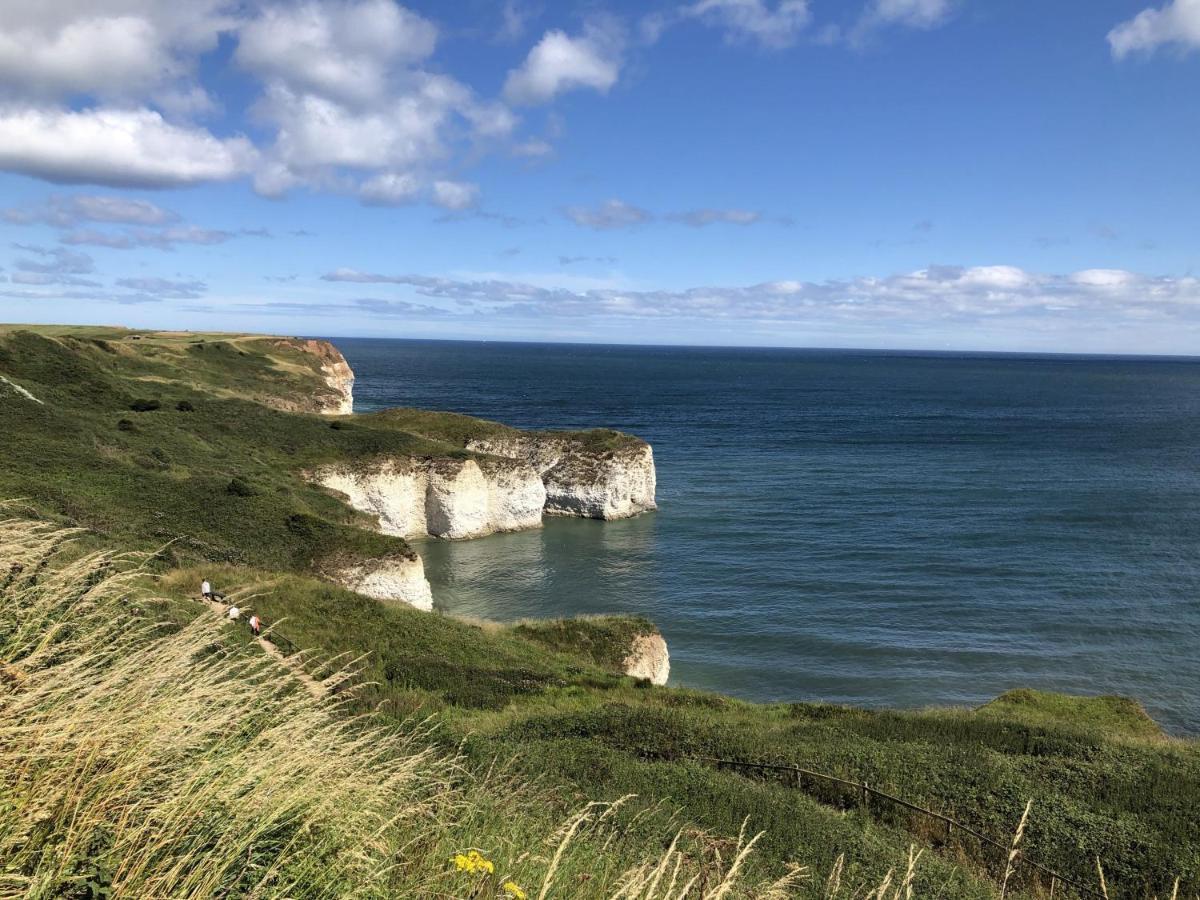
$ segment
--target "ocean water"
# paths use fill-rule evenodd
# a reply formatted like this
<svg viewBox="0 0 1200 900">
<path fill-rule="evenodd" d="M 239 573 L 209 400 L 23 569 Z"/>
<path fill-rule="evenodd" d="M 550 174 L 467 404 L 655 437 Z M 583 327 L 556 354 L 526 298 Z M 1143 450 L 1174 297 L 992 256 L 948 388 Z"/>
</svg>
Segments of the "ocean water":
<svg viewBox="0 0 1200 900">
<path fill-rule="evenodd" d="M 636 611 L 658 622 L 671 647 L 672 682 L 759 700 L 820 700 L 868 706 L 979 704 L 1015 686 L 1135 696 L 1173 733 L 1200 733 L 1200 360 L 549 345 L 335 339 L 357 373 L 358 411 L 402 405 L 458 411 L 527 428 L 616 427 L 654 444 L 660 511 L 624 522 L 549 519 L 544 530 L 457 543 L 419 542 L 438 606 L 448 612 L 500 619 Z"/>
</svg>

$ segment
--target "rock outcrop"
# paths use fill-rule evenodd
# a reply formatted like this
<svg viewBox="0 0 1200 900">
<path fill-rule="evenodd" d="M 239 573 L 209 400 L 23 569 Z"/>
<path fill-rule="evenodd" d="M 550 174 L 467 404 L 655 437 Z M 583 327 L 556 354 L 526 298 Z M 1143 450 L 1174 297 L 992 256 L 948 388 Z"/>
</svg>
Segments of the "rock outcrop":
<svg viewBox="0 0 1200 900">
<path fill-rule="evenodd" d="M 424 573 L 422 560 L 414 554 L 410 557 L 389 557 L 367 560 L 329 572 L 330 579 L 349 589 L 381 601 L 405 603 L 423 611 L 431 611 L 433 607 L 432 591 Z"/>
<path fill-rule="evenodd" d="M 342 463 L 325 467 L 309 474 L 310 479 L 344 495 L 351 506 L 377 518 L 381 532 L 404 537 L 430 536 L 449 539 L 462 539 L 539 527 L 547 495 L 541 479 L 532 468 L 515 461 L 444 458 L 425 459 L 401 457 L 362 467 Z"/>
<path fill-rule="evenodd" d="M 639 634 L 634 638 L 629 652 L 624 661 L 624 670 L 627 675 L 637 678 L 647 679 L 656 685 L 665 685 L 669 677 L 670 665 L 668 648 L 664 638 L 658 633 Z"/>
<path fill-rule="evenodd" d="M 348 415 L 353 413 L 353 387 L 355 379 L 354 373 L 342 354 L 333 344 L 324 340 L 291 338 L 276 340 L 275 346 L 295 349 L 313 356 L 319 361 L 321 375 L 328 389 L 313 395 L 311 401 L 300 405 L 308 408 L 290 409 L 297 404 L 285 404 L 290 411 L 306 411 L 329 415 Z"/>
<path fill-rule="evenodd" d="M 649 444 L 631 438 L 616 448 L 592 449 L 581 439 L 554 434 L 518 433 L 512 436 L 468 441 L 467 450 L 523 461 L 539 473 L 546 489 L 545 514 L 612 520 L 633 516 L 656 508 L 656 473 L 652 449 Z"/>
</svg>

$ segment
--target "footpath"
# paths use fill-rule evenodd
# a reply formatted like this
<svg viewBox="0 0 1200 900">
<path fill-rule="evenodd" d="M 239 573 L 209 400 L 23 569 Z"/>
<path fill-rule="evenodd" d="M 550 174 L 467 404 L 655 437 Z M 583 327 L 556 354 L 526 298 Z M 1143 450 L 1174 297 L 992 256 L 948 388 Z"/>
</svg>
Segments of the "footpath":
<svg viewBox="0 0 1200 900">
<path fill-rule="evenodd" d="M 332 692 L 330 686 L 324 681 L 315 678 L 306 671 L 297 655 L 287 656 L 268 638 L 269 632 L 254 638 L 266 654 L 288 669 L 315 699 L 326 699 Z M 202 602 L 223 621 L 229 622 L 228 613 L 229 605 L 216 600 L 203 599 Z M 240 625 L 244 625 L 241 619 L 233 620 Z M 330 680 L 341 681 L 337 675 Z"/>
</svg>

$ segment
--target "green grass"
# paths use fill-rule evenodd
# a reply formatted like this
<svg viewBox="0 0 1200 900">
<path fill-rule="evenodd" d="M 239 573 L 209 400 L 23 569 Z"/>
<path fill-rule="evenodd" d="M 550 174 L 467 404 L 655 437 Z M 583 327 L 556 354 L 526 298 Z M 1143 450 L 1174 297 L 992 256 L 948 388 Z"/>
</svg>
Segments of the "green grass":
<svg viewBox="0 0 1200 900">
<path fill-rule="evenodd" d="M 1011 695 L 980 710 L 870 711 L 818 704 L 751 704 L 704 692 L 646 687 L 611 672 L 619 641 L 644 626 L 634 618 L 483 626 L 369 601 L 309 579 L 287 578 L 269 585 L 267 573 L 219 570 L 215 582 L 259 594 L 252 604 L 295 643 L 362 661 L 363 705 L 398 719 L 435 714 L 446 747 L 461 747 L 478 767 L 509 757 L 526 777 L 553 781 L 573 801 L 639 794 L 647 807 L 663 798 L 702 828 L 729 835 L 748 817 L 750 829 L 766 831 L 751 868 L 765 878 L 804 848 L 803 859 L 820 870 L 845 853 L 850 876 L 866 883 L 880 878 L 913 840 L 931 849 L 917 882 L 928 889 L 947 884 L 947 896 L 987 896 L 980 882 L 997 871 L 998 852 L 905 810 L 877 804 L 864 809 L 856 792 L 815 780 L 799 790 L 775 776 L 749 777 L 696 760 L 703 756 L 797 765 L 869 784 L 945 814 L 1004 842 L 1029 798 L 1035 802 L 1025 844 L 1029 856 L 1080 882 L 1095 884 L 1095 857 L 1101 857 L 1111 882 L 1133 895 L 1168 894 L 1176 876 L 1192 894 L 1200 882 L 1200 840 L 1193 813 L 1200 801 L 1200 753 L 1194 743 L 1168 739 L 1156 728 L 1128 728 L 1137 717 L 1126 708 L 1113 718 L 1111 701 L 1043 695 L 1038 705 L 1011 702 Z M 179 596 L 195 591 L 201 571 L 173 575 L 166 586 Z M 1047 703 L 1062 713 L 1048 718 Z"/>
</svg>

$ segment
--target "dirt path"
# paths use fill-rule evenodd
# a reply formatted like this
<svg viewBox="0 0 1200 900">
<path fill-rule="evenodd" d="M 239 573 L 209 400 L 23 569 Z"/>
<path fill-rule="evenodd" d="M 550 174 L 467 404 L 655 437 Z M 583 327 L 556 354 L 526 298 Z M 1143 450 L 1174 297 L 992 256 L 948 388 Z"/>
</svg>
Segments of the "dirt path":
<svg viewBox="0 0 1200 900">
<path fill-rule="evenodd" d="M 315 699 L 324 699 L 329 696 L 330 692 L 326 684 L 310 675 L 298 662 L 283 654 L 278 647 L 265 636 L 255 638 L 266 654 L 274 659 L 291 672 Z M 223 621 L 228 622 L 228 605 L 214 600 L 203 600 L 209 609 Z M 240 618 L 238 624 L 244 624 Z"/>
</svg>

